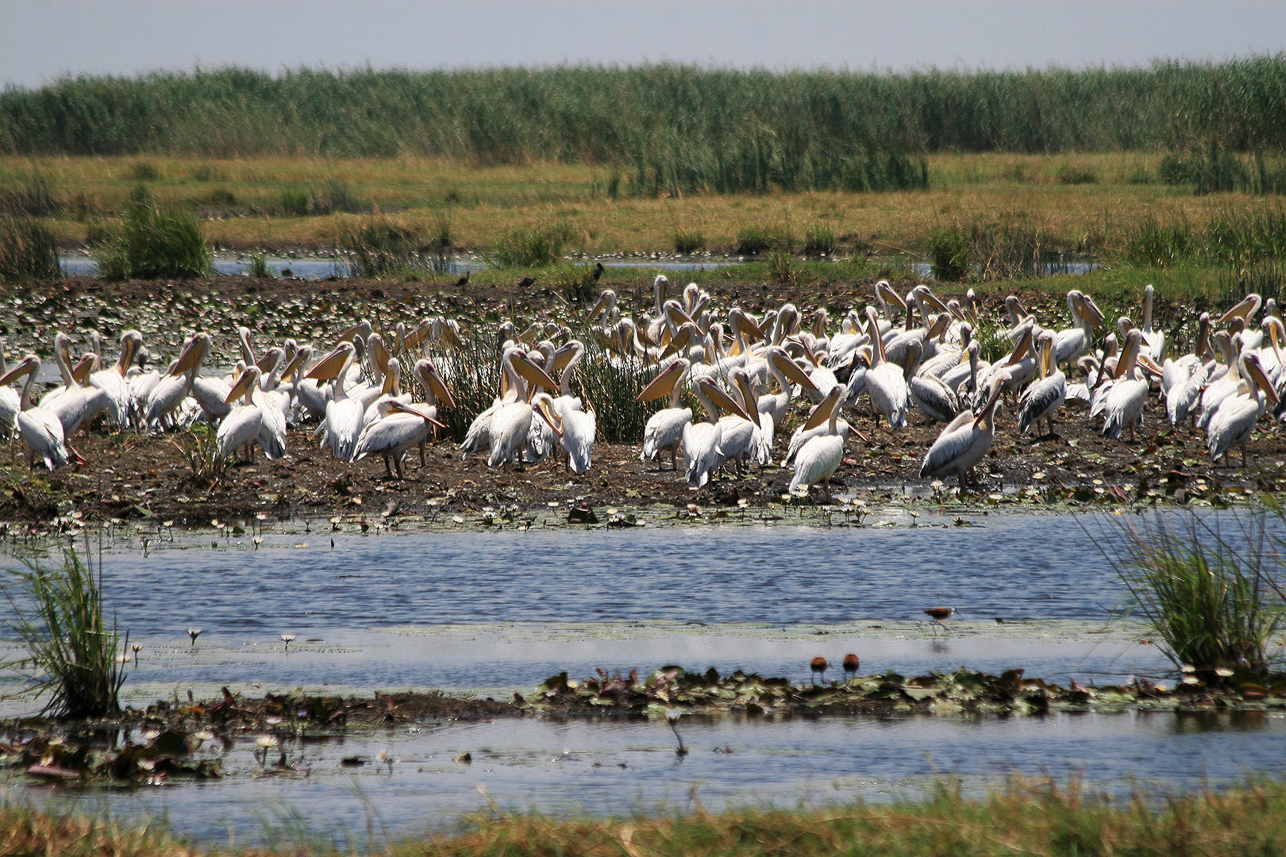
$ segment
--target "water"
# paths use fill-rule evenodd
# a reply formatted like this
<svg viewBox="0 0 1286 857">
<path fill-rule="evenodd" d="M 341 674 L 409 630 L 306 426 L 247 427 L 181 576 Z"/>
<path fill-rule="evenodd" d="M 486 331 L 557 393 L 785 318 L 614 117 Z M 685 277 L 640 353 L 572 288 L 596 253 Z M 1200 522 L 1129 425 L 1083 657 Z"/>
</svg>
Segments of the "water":
<svg viewBox="0 0 1286 857">
<path fill-rule="evenodd" d="M 649 671 L 666 663 L 787 676 L 805 684 L 809 657 L 860 653 L 865 673 L 892 669 L 907 675 L 966 667 L 994 673 L 1016 667 L 1052 680 L 1102 684 L 1166 671 L 1166 662 L 1135 625 L 1110 620 L 1126 593 L 1094 541 L 1113 538 L 1112 516 L 1085 516 L 1088 533 L 1068 516 L 969 516 L 968 528 L 925 514 L 917 526 L 840 528 L 735 525 L 675 528 L 359 534 L 322 527 L 307 534 L 264 532 L 262 546 L 210 534 L 180 534 L 173 541 L 122 539 L 103 558 L 106 599 L 143 651 L 126 687 L 134 704 L 175 695 L 217 696 L 221 684 L 251 695 L 298 687 L 337 693 L 433 687 L 500 695 L 529 689 L 556 671 L 587 677 L 597 668 Z M 980 792 L 1009 774 L 1084 776 L 1092 785 L 1122 792 L 1139 784 L 1182 790 L 1235 782 L 1286 753 L 1286 721 L 1280 713 L 1185 714 L 1128 712 L 1013 718 L 685 719 L 681 729 L 693 753 L 680 760 L 664 723 L 532 719 L 428 724 L 298 746 L 282 736 L 296 776 L 261 776 L 248 735 L 226 751 L 224 781 L 116 793 L 41 790 L 12 781 L 0 793 L 80 809 L 104 807 L 121 819 L 165 814 L 178 833 L 214 841 L 263 839 L 292 818 L 340 841 L 385 826 L 394 833 L 447 824 L 493 799 L 508 809 L 619 814 L 668 807 L 811 803 L 913 795 L 947 772 Z M 945 634 L 925 625 L 922 608 L 942 604 L 961 609 Z M 340 764 L 353 755 L 369 761 L 357 769 Z M 184 632 L 203 628 L 195 647 Z M 286 652 L 280 633 L 297 634 Z M 452 761 L 467 750 L 473 764 Z M 17 713 L 7 698 L 0 714 Z M 14 649 L 0 642 L 0 660 Z"/>
<path fill-rule="evenodd" d="M 346 278 L 349 274 L 348 266 L 342 259 L 313 257 L 291 258 L 268 256 L 265 261 L 275 276 L 291 276 L 305 280 L 322 280 L 334 277 Z M 604 261 L 605 267 L 620 268 L 646 268 L 667 271 L 694 271 L 723 267 L 734 262 L 668 260 L 664 261 L 642 258 L 637 260 Z M 66 276 L 97 276 L 99 271 L 98 263 L 92 257 L 80 255 L 60 256 L 60 264 Z M 249 259 L 229 256 L 216 256 L 213 261 L 215 274 L 227 276 L 247 275 L 252 267 Z M 488 267 L 486 260 L 456 257 L 451 260 L 443 273 L 456 276 Z"/>
</svg>

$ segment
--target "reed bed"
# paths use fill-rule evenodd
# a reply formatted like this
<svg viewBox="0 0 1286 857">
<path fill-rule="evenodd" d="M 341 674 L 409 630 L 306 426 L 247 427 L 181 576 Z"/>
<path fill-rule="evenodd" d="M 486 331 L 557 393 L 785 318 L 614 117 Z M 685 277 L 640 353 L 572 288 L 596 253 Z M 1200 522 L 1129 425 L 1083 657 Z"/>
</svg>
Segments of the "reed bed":
<svg viewBox="0 0 1286 857">
<path fill-rule="evenodd" d="M 225 158 L 271 154 L 331 157 L 430 156 L 481 165 L 548 162 L 613 164 L 608 196 L 768 189 L 892 189 L 922 186 L 926 176 L 920 152 L 1188 151 L 1216 143 L 1230 152 L 1276 151 L 1286 137 L 1286 54 L 1208 63 L 1165 61 L 1140 69 L 989 71 L 921 71 L 902 73 L 744 71 L 669 65 L 482 69 L 432 72 L 302 69 L 273 74 L 236 68 L 123 77 L 69 76 L 37 89 L 9 88 L 0 94 L 0 153 L 86 155 L 193 154 Z"/>
<path fill-rule="evenodd" d="M 52 280 L 60 278 L 62 274 L 59 262 L 57 242 L 52 232 L 39 221 L 31 217 L 14 217 L 0 216 L 0 282 L 23 282 Z"/>
</svg>

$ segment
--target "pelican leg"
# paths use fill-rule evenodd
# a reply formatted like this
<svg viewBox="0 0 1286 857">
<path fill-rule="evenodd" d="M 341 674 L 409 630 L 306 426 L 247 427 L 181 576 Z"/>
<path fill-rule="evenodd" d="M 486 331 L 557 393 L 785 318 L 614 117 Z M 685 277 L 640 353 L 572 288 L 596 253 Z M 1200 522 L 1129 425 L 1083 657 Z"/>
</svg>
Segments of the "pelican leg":
<svg viewBox="0 0 1286 857">
<path fill-rule="evenodd" d="M 421 463 L 421 467 L 423 468 L 427 467 L 426 458 L 426 441 L 421 441 L 419 445 L 419 455 Z"/>
<path fill-rule="evenodd" d="M 385 454 L 383 456 L 386 467 L 386 473 L 389 478 L 393 478 L 393 472 L 391 464 L 391 455 Z"/>
<path fill-rule="evenodd" d="M 394 459 L 394 464 L 396 469 L 397 479 L 400 481 L 404 479 L 402 468 L 402 460 L 404 453 L 399 453 Z"/>
</svg>

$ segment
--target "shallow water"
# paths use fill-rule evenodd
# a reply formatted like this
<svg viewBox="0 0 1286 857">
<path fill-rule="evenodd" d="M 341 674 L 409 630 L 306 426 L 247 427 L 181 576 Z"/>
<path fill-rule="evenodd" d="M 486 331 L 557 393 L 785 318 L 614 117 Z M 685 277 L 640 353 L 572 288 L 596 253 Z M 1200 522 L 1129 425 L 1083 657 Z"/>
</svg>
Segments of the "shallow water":
<svg viewBox="0 0 1286 857">
<path fill-rule="evenodd" d="M 861 528 L 723 525 L 615 530 L 550 529 L 361 534 L 324 524 L 308 533 L 263 531 L 261 545 L 208 532 L 151 538 L 146 554 L 135 536 L 105 546 L 105 599 L 143 650 L 127 685 L 130 700 L 216 695 L 221 684 L 251 695 L 297 687 L 343 692 L 433 687 L 492 694 L 525 693 L 555 671 L 588 677 L 596 667 L 645 673 L 664 664 L 785 675 L 806 684 L 810 657 L 860 653 L 863 672 L 1023 668 L 1048 680 L 1108 683 L 1164 673 L 1168 664 L 1134 624 L 1112 620 L 1126 592 L 1095 543 L 1116 538 L 1114 516 L 1084 516 L 1085 530 L 1068 516 L 969 515 L 966 527 L 928 513 L 914 520 L 878 509 Z M 307 777 L 258 776 L 250 738 L 236 743 L 227 755 L 225 781 L 87 796 L 10 785 L 6 789 L 43 801 L 101 802 L 117 816 L 164 813 L 180 833 L 218 840 L 264 836 L 276 812 L 338 837 L 363 834 L 375 816 L 396 832 L 444 822 L 487 805 L 477 786 L 507 808 L 620 814 L 697 800 L 709 808 L 764 801 L 788 805 L 907 793 L 927 787 L 932 773 L 958 774 L 980 789 L 1011 772 L 1062 777 L 1077 773 L 1117 791 L 1141 780 L 1180 790 L 1235 781 L 1286 752 L 1286 722 L 1277 712 L 1214 716 L 1098 713 L 1037 718 L 752 720 L 736 717 L 683 722 L 692 755 L 678 761 L 664 723 L 521 720 L 433 725 L 286 749 Z M 951 604 L 961 611 L 944 632 L 925 624 L 923 608 Z M 372 761 L 360 769 L 340 766 L 340 758 L 357 755 Z M 382 749 L 397 761 L 390 767 L 373 761 Z M 194 647 L 186 634 L 191 626 L 203 629 Z M 1237 512 L 1210 518 L 1233 525 Z M 472 766 L 451 761 L 469 750 Z M 280 633 L 297 634 L 286 652 Z M 6 699 L 0 714 L 18 713 Z"/>
</svg>

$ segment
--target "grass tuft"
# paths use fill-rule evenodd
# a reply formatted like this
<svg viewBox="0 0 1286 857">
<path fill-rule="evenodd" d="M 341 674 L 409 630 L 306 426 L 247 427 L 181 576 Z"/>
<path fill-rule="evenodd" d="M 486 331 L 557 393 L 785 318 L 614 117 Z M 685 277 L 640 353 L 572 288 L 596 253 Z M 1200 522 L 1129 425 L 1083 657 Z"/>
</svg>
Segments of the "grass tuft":
<svg viewBox="0 0 1286 857">
<path fill-rule="evenodd" d="M 1268 511 L 1252 511 L 1240 516 L 1231 524 L 1191 513 L 1178 517 L 1143 517 L 1138 524 L 1126 520 L 1119 524 L 1118 539 L 1102 539 L 1104 554 L 1129 590 L 1133 607 L 1152 628 L 1167 658 L 1208 681 L 1217 681 L 1215 670 L 1230 670 L 1245 677 L 1264 678 L 1271 668 L 1269 645 L 1286 620 L 1286 599 L 1282 589 L 1286 542 L 1270 533 L 1270 523 L 1286 524 L 1286 514 L 1279 505 Z"/>
<path fill-rule="evenodd" d="M 99 270 L 105 278 L 114 280 L 206 277 L 213 271 L 212 251 L 195 214 L 180 210 L 163 210 L 152 205 L 145 191 L 140 189 L 131 203 L 123 228 L 116 238 L 98 253 Z"/>
<path fill-rule="evenodd" d="M 679 229 L 675 231 L 673 241 L 675 253 L 679 255 L 690 255 L 700 252 L 705 249 L 705 237 L 700 231 L 691 231 Z"/>
<path fill-rule="evenodd" d="M 351 277 L 377 279 L 402 276 L 415 276 L 428 268 L 423 251 L 427 250 L 427 245 L 411 230 L 401 226 L 382 216 L 373 216 L 346 225 L 339 244 L 346 253 Z"/>
<path fill-rule="evenodd" d="M 499 268 L 541 268 L 557 263 L 562 258 L 565 246 L 574 238 L 570 224 L 561 221 L 534 229 L 517 229 L 504 236 L 496 246 L 494 262 Z"/>
<path fill-rule="evenodd" d="M 57 243 L 52 233 L 38 221 L 29 217 L 0 217 L 0 282 L 22 282 L 55 280 L 62 276 L 59 260 Z"/>
<path fill-rule="evenodd" d="M 27 656 L 2 664 L 0 668 L 35 669 L 29 677 L 31 693 L 50 696 L 44 711 L 58 717 L 81 718 L 106 716 L 119 712 L 119 691 L 125 679 L 125 666 L 120 656 L 128 644 L 128 633 L 122 641 L 113 623 L 109 629 L 103 614 L 101 557 L 96 570 L 73 549 L 66 550 L 61 566 L 50 568 L 30 560 L 24 569 L 8 569 L 24 591 L 18 597 L 6 586 L 5 593 L 14 613 L 7 623 L 26 646 Z"/>
</svg>

